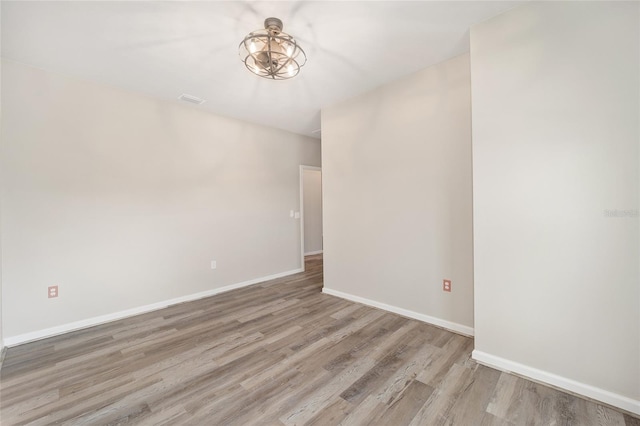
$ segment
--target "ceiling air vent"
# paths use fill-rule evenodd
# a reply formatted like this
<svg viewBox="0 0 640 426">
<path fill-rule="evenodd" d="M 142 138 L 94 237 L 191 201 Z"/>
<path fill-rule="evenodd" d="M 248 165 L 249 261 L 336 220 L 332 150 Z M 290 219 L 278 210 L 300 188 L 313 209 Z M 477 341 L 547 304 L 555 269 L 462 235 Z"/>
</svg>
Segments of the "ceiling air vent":
<svg viewBox="0 0 640 426">
<path fill-rule="evenodd" d="M 185 94 L 181 94 L 178 99 L 186 102 L 194 104 L 199 105 L 205 102 L 205 100 L 191 95 Z"/>
</svg>

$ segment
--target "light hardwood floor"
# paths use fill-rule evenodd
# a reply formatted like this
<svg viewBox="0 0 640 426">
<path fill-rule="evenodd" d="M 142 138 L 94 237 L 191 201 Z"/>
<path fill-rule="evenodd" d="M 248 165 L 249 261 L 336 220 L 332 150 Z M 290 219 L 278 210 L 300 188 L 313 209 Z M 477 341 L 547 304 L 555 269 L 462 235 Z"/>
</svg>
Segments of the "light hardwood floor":
<svg viewBox="0 0 640 426">
<path fill-rule="evenodd" d="M 308 259 L 307 272 L 119 321 L 8 349 L 0 377 L 1 425 L 37 424 L 260 425 L 519 425 L 617 425 L 640 426 L 639 420 L 598 404 L 477 364 L 469 358 L 474 340 L 414 320 L 322 294 L 322 257 L 316 255 Z"/>
</svg>

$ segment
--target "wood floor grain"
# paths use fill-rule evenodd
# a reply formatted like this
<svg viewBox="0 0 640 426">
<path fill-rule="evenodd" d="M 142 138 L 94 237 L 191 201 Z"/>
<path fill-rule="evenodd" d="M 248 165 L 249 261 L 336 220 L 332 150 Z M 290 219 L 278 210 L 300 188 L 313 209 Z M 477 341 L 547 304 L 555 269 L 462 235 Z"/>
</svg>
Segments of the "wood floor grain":
<svg viewBox="0 0 640 426">
<path fill-rule="evenodd" d="M 470 359 L 474 340 L 411 319 L 322 294 L 322 255 L 307 258 L 306 272 L 68 334 L 8 349 L 0 374 L 0 424 L 5 425 L 117 425 L 122 424 L 167 425 L 603 425 L 637 426 L 638 420 L 613 409 L 477 364 Z"/>
</svg>

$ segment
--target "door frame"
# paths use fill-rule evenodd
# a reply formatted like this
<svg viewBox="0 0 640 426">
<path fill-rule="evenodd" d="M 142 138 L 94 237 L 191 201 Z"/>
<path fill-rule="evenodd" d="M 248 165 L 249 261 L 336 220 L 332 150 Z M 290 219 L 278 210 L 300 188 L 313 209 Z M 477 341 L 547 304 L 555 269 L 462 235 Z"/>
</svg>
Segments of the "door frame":
<svg viewBox="0 0 640 426">
<path fill-rule="evenodd" d="M 304 235 L 304 171 L 318 171 L 322 172 L 322 168 L 317 166 L 299 165 L 299 195 L 300 229 L 300 251 L 301 267 L 302 271 L 305 271 L 305 265 L 304 244 L 305 240 Z"/>
</svg>

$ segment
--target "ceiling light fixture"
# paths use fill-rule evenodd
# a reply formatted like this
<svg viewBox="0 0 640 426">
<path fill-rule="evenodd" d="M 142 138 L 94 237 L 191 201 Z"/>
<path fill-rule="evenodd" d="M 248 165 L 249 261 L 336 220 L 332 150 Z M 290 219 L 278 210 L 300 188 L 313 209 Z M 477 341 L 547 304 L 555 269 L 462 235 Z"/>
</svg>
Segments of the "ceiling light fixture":
<svg viewBox="0 0 640 426">
<path fill-rule="evenodd" d="M 248 34 L 239 45 L 240 56 L 247 68 L 253 73 L 262 77 L 277 80 L 283 80 L 291 78 L 297 75 L 302 67 L 306 62 L 306 54 L 291 35 L 282 32 L 283 25 L 280 19 L 271 17 L 266 19 L 264 23 L 265 30 L 257 30 Z"/>
</svg>

